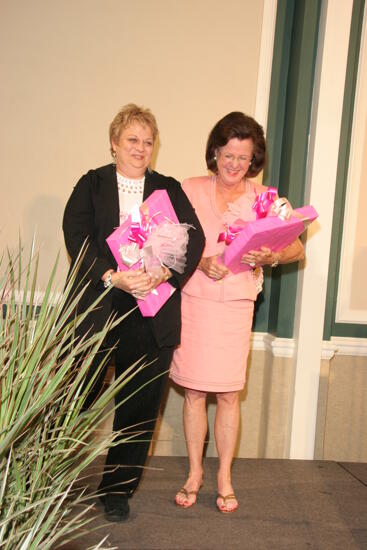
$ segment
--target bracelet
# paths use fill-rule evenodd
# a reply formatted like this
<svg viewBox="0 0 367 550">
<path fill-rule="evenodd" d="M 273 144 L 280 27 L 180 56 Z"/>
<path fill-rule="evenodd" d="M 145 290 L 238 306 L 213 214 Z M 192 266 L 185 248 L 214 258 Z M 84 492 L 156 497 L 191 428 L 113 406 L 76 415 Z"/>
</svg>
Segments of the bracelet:
<svg viewBox="0 0 367 550">
<path fill-rule="evenodd" d="M 171 276 L 171 275 L 168 269 L 165 265 L 161 265 L 164 277 L 164 282 L 166 282 Z"/>
<path fill-rule="evenodd" d="M 271 264 L 271 267 L 274 268 L 278 266 L 279 264 L 280 256 L 279 252 L 277 255 L 277 259 Z"/>
<path fill-rule="evenodd" d="M 111 271 L 107 276 L 105 280 L 103 281 L 103 285 L 105 289 L 112 285 L 112 274 L 115 272 Z"/>
</svg>

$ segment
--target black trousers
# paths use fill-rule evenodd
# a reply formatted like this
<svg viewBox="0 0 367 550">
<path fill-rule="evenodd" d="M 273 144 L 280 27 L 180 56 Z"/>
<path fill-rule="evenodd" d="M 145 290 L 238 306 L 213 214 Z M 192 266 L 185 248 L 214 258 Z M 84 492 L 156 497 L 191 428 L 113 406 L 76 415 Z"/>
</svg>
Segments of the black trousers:
<svg viewBox="0 0 367 550">
<path fill-rule="evenodd" d="M 112 340 L 120 339 L 114 355 L 115 363 L 115 374 L 116 378 L 123 373 L 136 362 L 143 358 L 137 366 L 133 368 L 134 375 L 116 396 L 115 401 L 117 408 L 114 416 L 113 429 L 117 431 L 124 430 L 115 440 L 115 446 L 111 447 L 108 452 L 103 477 L 99 487 L 100 492 L 123 492 L 129 496 L 133 494 L 139 483 L 147 457 L 155 426 L 173 352 L 173 347 L 158 348 L 147 318 L 143 317 L 137 308 L 123 320 L 112 335 Z M 144 368 L 138 369 L 143 362 L 148 364 Z M 117 303 L 116 307 L 121 311 Z"/>
</svg>

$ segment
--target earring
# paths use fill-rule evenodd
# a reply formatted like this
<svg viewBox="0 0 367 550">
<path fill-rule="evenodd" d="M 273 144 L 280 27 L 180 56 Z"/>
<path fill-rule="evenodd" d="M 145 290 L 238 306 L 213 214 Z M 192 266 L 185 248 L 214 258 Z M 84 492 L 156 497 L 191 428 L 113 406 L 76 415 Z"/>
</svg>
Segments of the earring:
<svg viewBox="0 0 367 550">
<path fill-rule="evenodd" d="M 113 159 L 115 160 L 116 158 L 116 151 L 113 150 L 111 154 Z"/>
<path fill-rule="evenodd" d="M 215 160 L 216 162 L 217 158 L 216 155 L 214 155 L 213 160 Z"/>
</svg>

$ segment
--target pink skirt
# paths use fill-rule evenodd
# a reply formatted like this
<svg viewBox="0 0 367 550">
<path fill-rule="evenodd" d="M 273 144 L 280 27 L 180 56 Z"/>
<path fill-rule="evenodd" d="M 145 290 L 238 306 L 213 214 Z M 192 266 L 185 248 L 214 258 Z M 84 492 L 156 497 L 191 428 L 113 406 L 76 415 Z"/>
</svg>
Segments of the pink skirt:
<svg viewBox="0 0 367 550">
<path fill-rule="evenodd" d="M 219 302 L 188 295 L 183 292 L 182 297 L 182 322 L 181 345 L 175 350 L 169 376 L 179 385 L 192 389 L 208 392 L 223 392 L 238 391 L 242 389 L 246 380 L 246 369 L 254 306 L 253 300 L 238 300 Z"/>
</svg>

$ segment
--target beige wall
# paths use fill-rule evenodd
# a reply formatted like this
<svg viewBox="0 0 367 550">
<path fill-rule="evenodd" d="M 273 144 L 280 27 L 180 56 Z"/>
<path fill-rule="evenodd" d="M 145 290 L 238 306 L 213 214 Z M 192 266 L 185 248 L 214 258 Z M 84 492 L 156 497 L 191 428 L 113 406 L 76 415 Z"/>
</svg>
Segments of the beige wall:
<svg viewBox="0 0 367 550">
<path fill-rule="evenodd" d="M 315 458 L 321 458 L 329 460 L 367 462 L 367 404 L 366 400 L 367 390 L 367 361 L 366 357 L 338 355 L 329 361 L 323 361 L 319 396 L 318 427 L 316 434 L 316 447 Z"/>
<path fill-rule="evenodd" d="M 64 271 L 67 264 L 60 227 L 64 205 L 77 179 L 89 169 L 109 162 L 108 125 L 117 110 L 124 104 L 132 101 L 150 107 L 157 118 L 161 134 L 156 170 L 180 178 L 205 172 L 204 149 L 208 132 L 219 117 L 236 108 L 253 114 L 255 107 L 263 2 L 248 0 L 184 0 L 139 0 L 132 2 L 125 0 L 66 0 L 59 2 L 44 0 L 2 0 L 0 10 L 0 56 L 2 83 L 0 90 L 0 160 L 1 166 L 0 247 L 16 245 L 20 228 L 23 240 L 28 243 L 35 229 L 42 252 L 41 276 L 44 281 L 58 250 L 62 250 L 61 261 Z"/>
</svg>

